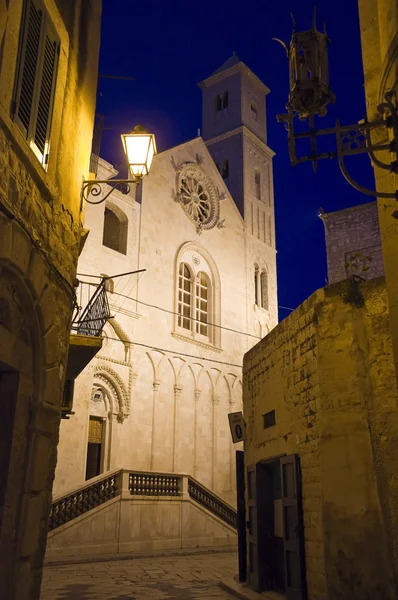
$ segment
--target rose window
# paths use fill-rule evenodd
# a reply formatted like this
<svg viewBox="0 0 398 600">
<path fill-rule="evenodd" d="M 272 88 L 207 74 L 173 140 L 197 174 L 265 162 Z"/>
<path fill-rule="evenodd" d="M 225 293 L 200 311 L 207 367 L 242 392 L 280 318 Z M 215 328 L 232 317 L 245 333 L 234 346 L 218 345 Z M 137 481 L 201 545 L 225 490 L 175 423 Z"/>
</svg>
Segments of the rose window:
<svg viewBox="0 0 398 600">
<path fill-rule="evenodd" d="M 204 188 L 200 181 L 193 177 L 186 177 L 181 180 L 180 195 L 181 201 L 190 217 L 197 222 L 202 223 L 206 222 L 210 214 L 211 208 L 211 204 L 208 193 Z"/>
<path fill-rule="evenodd" d="M 189 219 L 196 225 L 196 229 L 199 234 L 204 230 L 213 228 L 218 224 L 220 211 L 218 191 L 208 174 L 197 164 L 186 162 L 176 169 L 176 193 L 173 192 L 173 197 L 175 201 L 179 203 Z"/>
</svg>

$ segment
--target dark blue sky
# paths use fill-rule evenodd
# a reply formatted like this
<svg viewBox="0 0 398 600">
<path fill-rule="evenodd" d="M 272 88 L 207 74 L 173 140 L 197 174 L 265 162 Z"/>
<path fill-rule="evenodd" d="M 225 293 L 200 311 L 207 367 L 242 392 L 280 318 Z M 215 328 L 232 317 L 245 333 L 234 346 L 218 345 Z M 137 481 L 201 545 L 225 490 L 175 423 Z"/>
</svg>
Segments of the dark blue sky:
<svg viewBox="0 0 398 600">
<path fill-rule="evenodd" d="M 277 37 L 290 42 L 292 28 L 290 12 L 295 15 L 298 31 L 311 27 L 314 0 L 255 0 L 234 3 L 223 0 L 202 0 L 198 2 L 153 0 L 103 0 L 102 36 L 99 73 L 136 77 L 134 82 L 100 79 L 97 112 L 105 114 L 105 126 L 113 128 L 103 134 L 101 155 L 115 165 L 123 162 L 120 133 L 131 129 L 139 122 L 155 133 L 159 152 L 196 136 L 201 123 L 201 91 L 196 84 L 214 72 L 234 51 L 272 91 L 267 98 L 268 128 L 268 144 L 275 151 L 274 172 L 279 305 L 295 308 L 315 290 L 325 284 L 326 260 L 323 225 L 316 212 L 321 205 L 328 212 L 369 201 L 342 178 L 336 161 L 321 161 L 316 175 L 309 163 L 291 168 L 288 160 L 286 131 L 276 121 L 275 114 L 283 112 L 288 92 L 288 64 L 283 48 L 271 38 Z M 330 127 L 337 117 L 344 124 L 355 123 L 365 116 L 365 108 L 357 0 L 317 0 L 318 28 L 323 29 L 324 20 L 332 42 L 329 48 L 330 82 L 336 97 L 336 104 L 329 107 L 328 116 L 318 121 L 318 127 Z M 354 177 L 369 187 L 374 187 L 368 157 L 353 158 L 349 164 Z M 288 315 L 288 311 L 280 309 L 280 320 Z M 334 149 L 334 138 L 329 138 L 329 149 Z"/>
</svg>

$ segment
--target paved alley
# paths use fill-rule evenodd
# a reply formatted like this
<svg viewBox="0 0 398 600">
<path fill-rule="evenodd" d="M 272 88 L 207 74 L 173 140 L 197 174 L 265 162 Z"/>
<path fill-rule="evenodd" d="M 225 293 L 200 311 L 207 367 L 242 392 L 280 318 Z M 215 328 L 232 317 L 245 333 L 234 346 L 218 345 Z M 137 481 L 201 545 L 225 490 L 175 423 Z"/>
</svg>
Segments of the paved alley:
<svg viewBox="0 0 398 600">
<path fill-rule="evenodd" d="M 237 555 L 232 552 L 211 554 L 199 554 L 145 558 L 67 565 L 48 567 L 44 569 L 41 600 L 191 600 L 203 599 L 210 600 L 232 600 L 232 596 L 217 586 L 221 578 L 234 576 L 237 572 Z"/>
</svg>

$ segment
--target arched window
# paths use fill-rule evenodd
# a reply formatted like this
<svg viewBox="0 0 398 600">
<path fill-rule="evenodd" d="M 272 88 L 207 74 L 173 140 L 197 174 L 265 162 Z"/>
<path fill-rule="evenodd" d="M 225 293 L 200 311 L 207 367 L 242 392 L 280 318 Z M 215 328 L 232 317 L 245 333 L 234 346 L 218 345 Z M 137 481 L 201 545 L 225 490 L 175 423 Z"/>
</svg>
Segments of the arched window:
<svg viewBox="0 0 398 600">
<path fill-rule="evenodd" d="M 259 305 L 259 299 L 258 295 L 259 285 L 259 268 L 257 264 L 255 264 L 254 267 L 254 290 L 255 304 L 258 305 Z"/>
<path fill-rule="evenodd" d="M 196 307 L 195 313 L 196 325 L 196 332 L 201 335 L 208 336 L 209 309 L 210 291 L 210 282 L 207 274 L 203 272 L 199 272 L 196 277 L 195 303 Z"/>
<path fill-rule="evenodd" d="M 127 241 L 128 223 L 127 218 L 121 210 L 115 207 L 106 206 L 104 214 L 103 245 L 122 254 L 126 254 L 127 250 Z"/>
<path fill-rule="evenodd" d="M 191 331 L 193 299 L 193 280 L 190 268 L 185 263 L 181 263 L 179 269 L 178 296 L 178 326 Z"/>
<path fill-rule="evenodd" d="M 221 329 L 216 326 L 220 324 L 221 311 L 220 298 L 221 293 L 220 278 L 216 264 L 208 252 L 193 242 L 186 242 L 177 252 L 175 265 L 176 287 L 176 306 L 175 329 L 173 335 L 201 344 L 209 344 L 221 347 Z"/>
<path fill-rule="evenodd" d="M 255 196 L 259 199 L 261 199 L 261 175 L 259 171 L 257 169 L 254 174 L 254 188 Z"/>
<path fill-rule="evenodd" d="M 267 273 L 264 269 L 261 274 L 261 307 L 267 310 L 269 309 L 268 298 L 268 275 Z"/>
</svg>

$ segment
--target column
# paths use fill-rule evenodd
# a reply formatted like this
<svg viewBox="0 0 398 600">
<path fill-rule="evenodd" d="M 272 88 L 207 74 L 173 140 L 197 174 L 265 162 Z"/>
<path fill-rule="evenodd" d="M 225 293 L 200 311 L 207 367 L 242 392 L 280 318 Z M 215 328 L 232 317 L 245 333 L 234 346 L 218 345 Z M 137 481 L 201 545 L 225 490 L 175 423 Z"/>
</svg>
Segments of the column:
<svg viewBox="0 0 398 600">
<path fill-rule="evenodd" d="M 201 394 L 201 390 L 195 389 L 194 392 L 194 400 L 195 404 L 194 411 L 194 470 L 193 477 L 198 480 L 198 469 L 199 471 L 197 450 L 198 444 L 198 404 Z"/>
<path fill-rule="evenodd" d="M 213 393 L 211 398 L 212 402 L 212 472 L 211 483 L 212 481 L 211 489 L 216 493 L 216 482 L 217 476 L 216 472 L 217 462 L 217 425 L 218 407 L 220 399 L 219 395 Z"/>
<path fill-rule="evenodd" d="M 177 460 L 177 424 L 178 406 L 179 402 L 178 398 L 182 395 L 182 387 L 178 385 L 174 385 L 174 390 L 173 425 L 173 435 L 172 458 L 172 472 L 175 472 L 176 468 Z"/>
<path fill-rule="evenodd" d="M 155 455 L 154 457 L 155 449 L 155 423 L 156 415 L 157 395 L 159 387 L 161 382 L 158 380 L 153 381 L 153 394 L 152 417 L 152 428 L 151 449 L 150 466 L 150 470 L 154 471 Z"/>
</svg>

